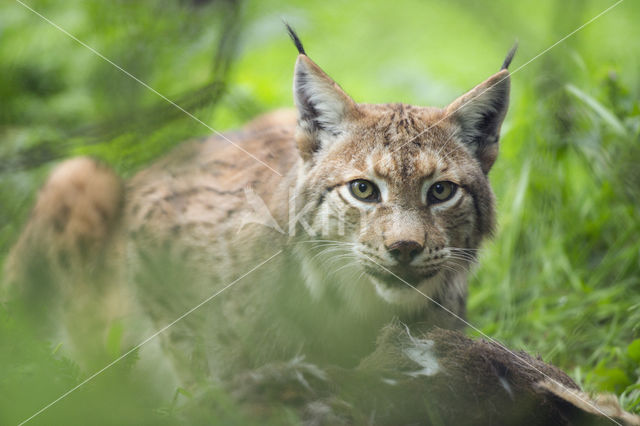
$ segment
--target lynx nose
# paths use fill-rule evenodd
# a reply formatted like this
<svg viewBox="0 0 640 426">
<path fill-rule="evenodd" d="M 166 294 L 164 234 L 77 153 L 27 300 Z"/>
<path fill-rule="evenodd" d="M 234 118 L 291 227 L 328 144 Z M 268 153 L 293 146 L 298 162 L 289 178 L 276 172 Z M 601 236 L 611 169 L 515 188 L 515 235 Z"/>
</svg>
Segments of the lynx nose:
<svg viewBox="0 0 640 426">
<path fill-rule="evenodd" d="M 411 262 L 417 255 L 423 251 L 424 247 L 416 241 L 408 240 L 401 240 L 393 243 L 389 246 L 387 248 L 392 257 L 394 257 L 399 263 L 403 264 L 407 264 Z"/>
</svg>

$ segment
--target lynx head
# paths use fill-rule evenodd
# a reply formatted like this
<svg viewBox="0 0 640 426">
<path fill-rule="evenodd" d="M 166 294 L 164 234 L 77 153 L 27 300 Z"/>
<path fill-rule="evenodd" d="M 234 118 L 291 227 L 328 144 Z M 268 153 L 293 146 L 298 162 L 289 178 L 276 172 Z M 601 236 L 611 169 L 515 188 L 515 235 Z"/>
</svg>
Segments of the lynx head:
<svg viewBox="0 0 640 426">
<path fill-rule="evenodd" d="M 480 242 L 491 233 L 494 226 L 494 198 L 487 176 L 497 156 L 499 132 L 508 107 L 510 81 L 507 69 L 512 51 L 500 71 L 444 108 L 423 107 L 400 104 L 356 104 L 332 79 L 307 57 L 296 36 L 292 34 L 300 52 L 295 65 L 294 96 L 298 112 L 297 144 L 303 163 L 300 193 L 309 205 L 307 220 L 314 232 L 310 246 L 304 254 L 308 267 L 326 277 L 339 268 L 338 278 L 324 281 L 335 282 L 342 287 L 356 286 L 361 280 L 389 303 L 415 306 L 430 302 L 407 284 L 431 295 L 449 291 L 446 286 L 458 286 L 462 295 L 466 290 L 465 272 L 475 258 Z"/>
</svg>

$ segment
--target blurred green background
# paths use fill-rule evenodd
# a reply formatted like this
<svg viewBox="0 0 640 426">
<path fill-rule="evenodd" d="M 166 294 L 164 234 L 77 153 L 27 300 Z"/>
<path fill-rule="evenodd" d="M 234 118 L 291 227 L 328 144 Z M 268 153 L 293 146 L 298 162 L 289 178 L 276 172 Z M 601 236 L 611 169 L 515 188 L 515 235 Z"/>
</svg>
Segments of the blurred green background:
<svg viewBox="0 0 640 426">
<path fill-rule="evenodd" d="M 611 5 L 611 0 L 479 1 L 286 1 L 181 0 L 131 1 L 29 0 L 25 3 L 218 131 L 231 128 L 266 110 L 292 105 L 291 84 L 296 51 L 283 29 L 282 17 L 296 28 L 309 55 L 359 102 L 398 102 L 442 106 L 498 70 L 509 47 L 518 39 L 521 45 L 513 63 L 512 103 L 502 133 L 501 155 L 490 176 L 498 199 L 499 225 L 497 235 L 485 248 L 471 283 L 469 321 L 510 348 L 527 350 L 563 368 L 589 391 L 615 392 L 627 409 L 640 413 L 640 42 L 640 3 L 627 0 L 540 57 L 530 60 Z M 126 178 L 183 139 L 209 134 L 209 130 L 20 4 L 12 0 L 0 4 L 0 263 L 26 220 L 37 188 L 58 159 L 87 153 L 104 159 Z M 210 407 L 189 409 L 189 395 L 181 394 L 179 403 L 159 402 L 145 382 L 130 373 L 134 356 L 33 420 L 33 424 L 158 424 L 185 421 L 192 423 L 245 424 L 225 395 L 213 389 Z M 12 424 L 23 420 L 91 374 L 57 353 L 58 342 L 37 338 L 8 305 L 0 308 L 0 424 Z"/>
</svg>

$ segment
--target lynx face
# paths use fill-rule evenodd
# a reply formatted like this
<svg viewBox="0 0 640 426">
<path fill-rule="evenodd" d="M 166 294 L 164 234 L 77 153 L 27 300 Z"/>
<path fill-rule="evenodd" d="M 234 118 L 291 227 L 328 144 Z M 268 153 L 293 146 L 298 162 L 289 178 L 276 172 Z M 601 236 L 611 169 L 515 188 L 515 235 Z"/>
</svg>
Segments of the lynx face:
<svg viewBox="0 0 640 426">
<path fill-rule="evenodd" d="M 497 155 L 499 131 L 508 106 L 509 75 L 505 68 L 444 109 L 396 104 L 373 105 L 357 104 L 315 64 L 301 53 L 296 64 L 294 91 L 299 114 L 297 142 L 304 163 L 303 192 L 311 205 L 308 221 L 315 232 L 316 251 L 307 247 L 306 266 L 323 274 L 336 275 L 340 287 L 354 287 L 364 280 L 374 285 L 378 294 L 389 303 L 413 304 L 426 301 L 411 286 L 432 295 L 465 280 L 466 271 L 475 259 L 476 251 L 484 237 L 491 233 L 494 223 L 494 197 L 486 177 Z"/>
</svg>

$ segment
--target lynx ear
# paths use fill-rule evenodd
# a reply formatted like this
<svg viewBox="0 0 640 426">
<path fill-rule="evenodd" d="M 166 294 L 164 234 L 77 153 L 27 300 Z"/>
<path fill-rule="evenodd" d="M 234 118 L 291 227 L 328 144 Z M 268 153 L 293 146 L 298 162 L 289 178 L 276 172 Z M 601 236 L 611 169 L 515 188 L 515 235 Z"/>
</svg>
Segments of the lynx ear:
<svg viewBox="0 0 640 426">
<path fill-rule="evenodd" d="M 445 109 L 446 115 L 459 127 L 461 140 L 472 150 L 479 161 L 484 173 L 488 173 L 498 154 L 498 144 L 500 129 L 508 109 L 510 85 L 510 76 L 506 68 L 502 70 L 454 101 Z"/>
<path fill-rule="evenodd" d="M 329 144 L 331 140 L 343 132 L 346 122 L 357 110 L 355 102 L 323 71 L 305 55 L 301 53 L 296 61 L 293 86 L 295 103 L 298 111 L 298 121 L 297 142 L 302 157 L 306 160 L 315 152 Z"/>
</svg>

